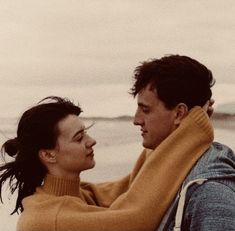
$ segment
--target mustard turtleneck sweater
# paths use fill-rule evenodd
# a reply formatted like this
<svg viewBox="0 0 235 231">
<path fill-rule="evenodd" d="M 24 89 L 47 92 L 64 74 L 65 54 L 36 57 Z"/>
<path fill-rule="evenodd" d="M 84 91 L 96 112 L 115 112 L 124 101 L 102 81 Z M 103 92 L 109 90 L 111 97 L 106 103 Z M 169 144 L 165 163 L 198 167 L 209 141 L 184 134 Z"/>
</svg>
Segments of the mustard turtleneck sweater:
<svg viewBox="0 0 235 231">
<path fill-rule="evenodd" d="M 19 219 L 17 226 L 17 231 L 150 231 L 155 229 L 159 224 L 168 207 L 176 195 L 184 179 L 192 167 L 200 157 L 209 147 L 213 139 L 213 130 L 207 115 L 200 107 L 195 107 L 183 121 L 179 127 L 153 151 L 144 150 L 140 156 L 131 174 L 118 181 L 107 183 L 95 184 L 82 182 L 78 179 L 72 180 L 60 178 L 51 175 L 47 175 L 42 186 L 37 188 L 36 192 L 23 200 L 23 204 L 24 210 Z"/>
</svg>

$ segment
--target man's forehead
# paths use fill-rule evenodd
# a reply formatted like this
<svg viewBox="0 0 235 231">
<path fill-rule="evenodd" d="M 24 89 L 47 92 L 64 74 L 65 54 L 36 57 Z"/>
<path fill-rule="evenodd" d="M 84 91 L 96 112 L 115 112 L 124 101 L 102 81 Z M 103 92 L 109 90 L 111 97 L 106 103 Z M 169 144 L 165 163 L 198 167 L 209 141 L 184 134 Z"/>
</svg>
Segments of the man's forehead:
<svg viewBox="0 0 235 231">
<path fill-rule="evenodd" d="M 143 90 L 139 92 L 137 96 L 137 100 L 138 104 L 150 105 L 151 104 L 154 102 L 155 102 L 159 100 L 157 94 L 157 93 L 155 89 L 152 89 L 148 87 L 144 88 Z"/>
<path fill-rule="evenodd" d="M 138 106 L 143 107 L 150 107 L 154 105 L 158 105 L 161 101 L 158 97 L 156 90 L 157 89 L 149 88 L 151 87 L 147 87 L 145 88 L 140 92 L 139 93 L 137 96 L 137 102 Z"/>
<path fill-rule="evenodd" d="M 151 92 L 155 94 L 157 96 L 158 96 L 156 87 L 154 86 L 156 85 L 154 85 L 150 83 L 148 84 L 139 91 L 138 95 L 141 94 L 143 94 L 145 92 Z"/>
</svg>

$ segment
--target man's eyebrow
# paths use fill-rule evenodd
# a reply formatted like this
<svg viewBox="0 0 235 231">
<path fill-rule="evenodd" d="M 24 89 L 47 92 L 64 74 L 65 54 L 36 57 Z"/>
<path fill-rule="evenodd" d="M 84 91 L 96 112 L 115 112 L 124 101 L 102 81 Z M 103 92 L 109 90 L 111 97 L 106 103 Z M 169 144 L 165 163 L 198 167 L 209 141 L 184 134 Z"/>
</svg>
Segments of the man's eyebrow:
<svg viewBox="0 0 235 231">
<path fill-rule="evenodd" d="M 140 107 L 148 107 L 150 106 L 143 103 L 139 102 L 138 105 Z"/>
</svg>

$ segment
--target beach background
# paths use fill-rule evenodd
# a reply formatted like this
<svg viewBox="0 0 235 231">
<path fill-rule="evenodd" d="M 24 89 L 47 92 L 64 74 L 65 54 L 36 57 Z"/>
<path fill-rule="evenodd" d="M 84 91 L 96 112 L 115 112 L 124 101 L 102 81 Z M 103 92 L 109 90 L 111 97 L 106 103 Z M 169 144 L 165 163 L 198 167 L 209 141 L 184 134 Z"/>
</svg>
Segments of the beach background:
<svg viewBox="0 0 235 231">
<path fill-rule="evenodd" d="M 235 1 L 231 0 L 180 0 L 176 1 L 130 0 L 82 0 L 20 0 L 0 1 L 0 135 L 0 145 L 8 138 L 15 137 L 16 127 L 20 114 L 44 97 L 51 95 L 66 97 L 81 105 L 83 111 L 82 116 L 87 124 L 95 120 L 95 125 L 89 130 L 90 134 L 96 138 L 97 142 L 95 151 L 96 167 L 82 174 L 83 180 L 96 181 L 107 181 L 121 177 L 130 171 L 142 149 L 139 128 L 132 125 L 132 119 L 136 106 L 136 102 L 128 93 L 131 86 L 134 68 L 139 65 L 142 61 L 168 54 L 180 54 L 190 56 L 200 61 L 212 70 L 216 83 L 212 89 L 215 102 L 215 113 L 212 119 L 215 129 L 215 139 L 235 149 L 234 137 L 235 133 L 235 65 L 234 61 L 235 53 Z M 17 215 L 9 216 L 13 209 L 15 201 L 15 194 L 12 198 L 6 188 L 3 193 L 4 204 L 0 206 L 0 230 L 14 231 L 17 220 Z"/>
</svg>

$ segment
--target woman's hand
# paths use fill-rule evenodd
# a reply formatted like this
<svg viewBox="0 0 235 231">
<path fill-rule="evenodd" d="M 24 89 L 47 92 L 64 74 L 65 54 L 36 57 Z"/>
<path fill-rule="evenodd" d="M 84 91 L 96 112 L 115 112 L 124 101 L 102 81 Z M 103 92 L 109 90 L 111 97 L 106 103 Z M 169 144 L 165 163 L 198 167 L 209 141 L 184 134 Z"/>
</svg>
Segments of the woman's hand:
<svg viewBox="0 0 235 231">
<path fill-rule="evenodd" d="M 211 100 L 208 100 L 202 108 L 206 111 L 209 117 L 211 117 L 214 111 L 213 105 L 215 102 L 215 100 L 213 99 L 209 99 Z"/>
</svg>

